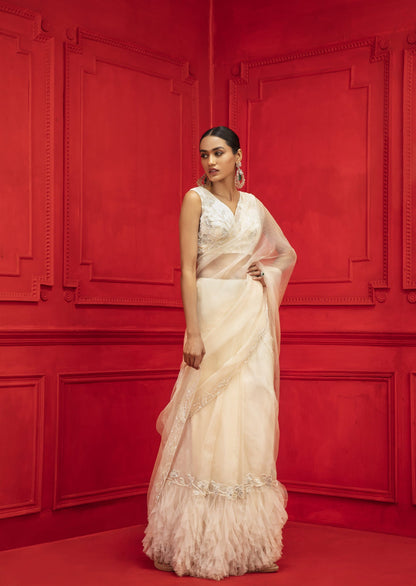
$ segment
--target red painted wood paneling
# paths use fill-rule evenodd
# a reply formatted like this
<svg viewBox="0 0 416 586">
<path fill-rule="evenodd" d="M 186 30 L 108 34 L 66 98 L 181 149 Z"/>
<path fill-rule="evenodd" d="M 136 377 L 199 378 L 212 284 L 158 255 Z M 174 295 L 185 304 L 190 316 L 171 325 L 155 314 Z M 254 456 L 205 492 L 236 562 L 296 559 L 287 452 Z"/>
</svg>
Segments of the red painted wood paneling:
<svg viewBox="0 0 416 586">
<path fill-rule="evenodd" d="M 66 43 L 66 154 L 65 275 L 66 299 L 70 300 L 74 289 L 76 304 L 180 305 L 177 230 L 177 223 L 184 187 L 196 179 L 197 133 L 197 97 L 195 80 L 189 75 L 189 62 L 150 51 L 81 29 L 78 44 Z M 103 161 L 112 161 L 103 169 Z"/>
<path fill-rule="evenodd" d="M 408 291 L 408 301 L 416 304 L 416 260 L 415 256 L 416 242 L 416 201 L 414 161 L 416 154 L 416 128 L 414 111 L 416 107 L 416 63 L 415 59 L 416 53 L 416 34 L 412 32 L 407 35 L 407 42 L 410 47 L 406 47 L 404 51 L 403 101 L 403 230 L 403 288 Z"/>
<path fill-rule="evenodd" d="M 208 8 L 195 0 L 121 3 L 114 0 L 59 5 L 51 0 L 24 0 L 20 3 L 0 3 L 0 69 L 5 91 L 1 95 L 0 169 L 2 178 L 0 209 L 0 428 L 2 432 L 0 498 L 0 549 L 137 523 L 145 519 L 146 487 L 158 446 L 155 418 L 169 398 L 181 357 L 183 315 L 180 304 L 178 222 L 181 198 L 198 176 L 198 138 L 209 122 L 208 37 Z M 43 377 L 36 388 L 39 372 Z"/>
<path fill-rule="evenodd" d="M 415 535 L 416 511 L 414 504 L 415 467 L 414 394 L 409 394 L 409 375 L 414 372 L 416 331 L 414 270 L 415 204 L 413 165 L 415 146 L 414 110 L 415 106 L 414 75 L 415 32 L 409 27 L 416 15 L 416 6 L 409 0 L 394 5 L 384 0 L 378 4 L 317 0 L 277 6 L 272 2 L 214 5 L 215 124 L 228 123 L 238 131 L 243 141 L 243 165 L 247 179 L 247 189 L 265 201 L 298 253 L 298 260 L 281 309 L 282 338 L 281 437 L 278 471 L 289 490 L 288 512 L 293 519 Z"/>
<path fill-rule="evenodd" d="M 410 401 L 410 415 L 411 437 L 410 439 L 411 443 L 411 448 L 410 452 L 411 456 L 410 465 L 412 481 L 412 504 L 416 506 L 416 372 L 412 372 L 410 375 L 410 392 L 411 396 Z"/>
<path fill-rule="evenodd" d="M 44 422 L 44 376 L 1 376 L 0 381 L 0 409 L 2 425 L 0 427 L 0 468 L 2 472 L 0 482 L 0 518 L 16 516 L 37 512 L 41 510 L 41 486 L 43 463 Z"/>
<path fill-rule="evenodd" d="M 59 375 L 59 413 L 57 421 L 57 452 L 54 508 L 59 508 L 107 500 L 117 497 L 146 494 L 147 485 L 157 453 L 157 434 L 154 428 L 154 422 L 174 384 L 176 371 L 164 370 L 129 372 L 110 372 Z M 142 420 L 146 412 L 146 421 Z"/>
<path fill-rule="evenodd" d="M 278 467 L 289 490 L 289 518 L 416 536 L 416 406 L 415 229 L 413 160 L 415 152 L 415 32 L 416 6 L 414 1 L 301 0 L 284 4 L 270 0 L 230 2 L 188 0 L 58 3 L 48 0 L 23 0 L 9 4 L 0 1 L 0 73 L 6 90 L 1 94 L 0 309 L 0 549 L 144 522 L 146 485 L 158 446 L 155 418 L 169 398 L 182 355 L 183 323 L 179 289 L 178 216 L 181 198 L 199 176 L 198 137 L 213 124 L 230 124 L 241 134 L 246 187 L 266 203 L 298 252 L 298 262 L 281 311 L 282 337 L 281 440 Z"/>
<path fill-rule="evenodd" d="M 389 168 L 384 165 L 389 156 L 389 93 L 389 51 L 380 50 L 375 38 L 358 42 L 342 43 L 318 49 L 241 63 L 240 75 L 230 80 L 230 120 L 233 127 L 238 129 L 246 147 L 249 188 L 257 190 L 270 209 L 282 218 L 288 237 L 301 254 L 284 303 L 303 305 L 366 305 L 385 301 L 388 282 L 387 235 Z M 324 258 L 317 252 L 325 250 Z M 273 152 L 273 166 L 269 161 Z"/>
<path fill-rule="evenodd" d="M 393 373 L 338 371 L 303 372 L 299 371 L 281 372 L 281 378 L 285 391 L 282 395 L 280 414 L 281 426 L 285 444 L 281 451 L 278 468 L 282 481 L 290 491 L 323 495 L 329 495 L 386 502 L 395 502 L 396 490 L 396 416 L 394 378 Z"/>
<path fill-rule="evenodd" d="M 1 458 L 2 480 L 8 473 L 9 479 L 0 483 L 4 497 L 1 502 L 8 517 L 1 520 L 0 548 L 4 548 L 98 531 L 143 521 L 146 513 L 146 486 L 158 447 L 158 435 L 155 428 L 156 415 L 169 400 L 177 367 L 181 358 L 181 335 L 173 333 L 113 330 L 109 331 L 71 332 L 60 330 L 53 335 L 49 332 L 39 332 L 34 339 L 28 333 L 3 335 L 0 356 L 0 372 L 13 372 L 19 364 L 22 374 L 5 376 L 0 380 Z M 44 387 L 44 409 L 34 413 L 35 399 Z M 36 486 L 35 503 L 27 503 L 31 498 Z M 44 373 L 41 380 L 32 373 Z"/>
<path fill-rule="evenodd" d="M 0 143 L 0 172 L 3 187 L 0 203 L 0 301 L 40 301 L 41 285 L 53 286 L 53 200 L 52 196 L 54 155 L 53 146 L 54 118 L 54 39 L 41 30 L 39 17 L 35 12 L 0 5 L 0 75 L 3 87 L 8 89 L 0 93 L 0 126 L 2 130 L 2 139 Z"/>
</svg>

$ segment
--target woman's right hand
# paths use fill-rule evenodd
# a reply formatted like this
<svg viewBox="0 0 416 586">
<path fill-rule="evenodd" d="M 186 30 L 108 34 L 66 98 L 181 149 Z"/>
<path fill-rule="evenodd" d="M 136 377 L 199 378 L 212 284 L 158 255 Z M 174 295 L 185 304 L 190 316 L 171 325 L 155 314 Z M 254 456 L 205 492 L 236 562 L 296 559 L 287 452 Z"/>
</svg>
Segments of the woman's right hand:
<svg viewBox="0 0 416 586">
<path fill-rule="evenodd" d="M 206 352 L 202 339 L 200 335 L 192 335 L 187 334 L 183 352 L 183 358 L 186 364 L 196 369 L 199 369 L 203 358 Z"/>
</svg>

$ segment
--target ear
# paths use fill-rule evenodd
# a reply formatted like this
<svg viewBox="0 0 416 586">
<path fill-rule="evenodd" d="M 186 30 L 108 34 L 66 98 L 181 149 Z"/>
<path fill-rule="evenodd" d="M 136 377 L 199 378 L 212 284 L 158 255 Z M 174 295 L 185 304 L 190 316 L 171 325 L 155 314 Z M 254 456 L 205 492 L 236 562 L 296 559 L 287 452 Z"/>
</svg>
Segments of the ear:
<svg viewBox="0 0 416 586">
<path fill-rule="evenodd" d="M 236 154 L 236 161 L 237 161 L 241 162 L 242 160 L 242 152 L 241 148 L 239 148 Z"/>
</svg>

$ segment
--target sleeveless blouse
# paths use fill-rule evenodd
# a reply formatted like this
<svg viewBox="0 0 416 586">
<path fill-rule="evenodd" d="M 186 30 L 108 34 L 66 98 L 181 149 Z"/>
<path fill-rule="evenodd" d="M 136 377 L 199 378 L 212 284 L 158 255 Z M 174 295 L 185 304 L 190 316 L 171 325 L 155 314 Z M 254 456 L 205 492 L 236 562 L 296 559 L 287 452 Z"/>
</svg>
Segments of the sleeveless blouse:
<svg viewBox="0 0 416 586">
<path fill-rule="evenodd" d="M 253 194 L 240 191 L 240 197 L 234 214 L 229 207 L 204 187 L 199 186 L 191 189 L 198 192 L 201 199 L 202 208 L 198 234 L 198 258 L 216 249 L 220 245 L 222 254 L 233 253 L 252 254 L 261 232 L 261 219 L 256 198 Z"/>
</svg>

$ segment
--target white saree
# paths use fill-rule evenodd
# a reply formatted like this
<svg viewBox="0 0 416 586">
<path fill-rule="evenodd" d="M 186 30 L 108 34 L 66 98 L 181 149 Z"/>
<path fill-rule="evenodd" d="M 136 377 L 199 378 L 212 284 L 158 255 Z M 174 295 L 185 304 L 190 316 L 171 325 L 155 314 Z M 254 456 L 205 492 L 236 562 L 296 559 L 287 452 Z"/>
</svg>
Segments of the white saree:
<svg viewBox="0 0 416 586">
<path fill-rule="evenodd" d="M 279 363 L 280 331 L 278 309 L 296 260 L 296 254 L 270 213 L 254 195 L 242 191 L 235 213 L 204 187 L 196 187 L 202 206 L 198 237 L 197 286 L 199 324 L 206 352 L 199 371 L 182 363 L 170 401 L 157 420 L 161 441 L 148 492 L 148 523 L 143 541 L 144 551 L 151 559 L 172 565 L 177 574 L 217 579 L 257 570 L 270 565 L 282 556 L 282 528 L 286 521 L 287 490 L 276 478 L 276 463 L 279 441 L 278 411 L 279 397 Z M 246 270 L 253 261 L 263 268 L 266 287 L 249 277 Z"/>
</svg>

